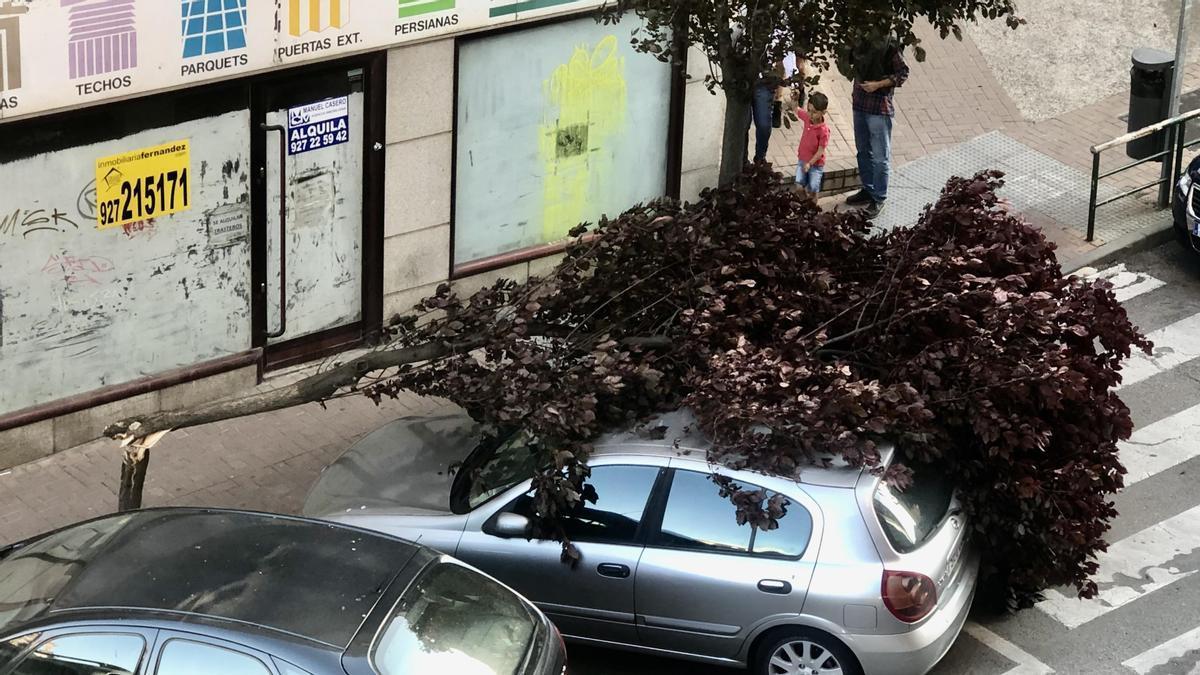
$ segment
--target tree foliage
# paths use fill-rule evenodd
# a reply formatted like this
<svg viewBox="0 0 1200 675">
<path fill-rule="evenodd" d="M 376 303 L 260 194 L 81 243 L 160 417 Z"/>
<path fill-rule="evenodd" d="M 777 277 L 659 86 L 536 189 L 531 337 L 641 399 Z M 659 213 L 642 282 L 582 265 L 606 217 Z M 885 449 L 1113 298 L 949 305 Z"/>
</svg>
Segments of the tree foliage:
<svg viewBox="0 0 1200 675">
<path fill-rule="evenodd" d="M 812 80 L 836 63 L 845 71 L 850 51 L 861 41 L 878 42 L 893 37 L 901 48 L 909 48 L 918 62 L 926 56 L 913 27 L 920 21 L 929 21 L 943 40 L 952 35 L 961 41 L 963 24 L 980 20 L 1003 20 L 1011 29 L 1021 25 L 1013 0 L 608 0 L 601 15 L 603 21 L 613 23 L 632 13 L 644 22 L 632 31 L 631 42 L 635 49 L 665 61 L 681 61 L 688 46 L 696 47 L 706 56 L 711 70 L 704 78 L 710 93 L 721 87 L 727 97 L 722 182 L 727 182 L 739 171 L 744 160 L 752 90 L 761 73 L 769 73 L 786 55 L 795 53 L 809 60 Z"/>
<path fill-rule="evenodd" d="M 544 536 L 563 537 L 556 520 L 584 498 L 589 444 L 603 430 L 632 424 L 658 412 L 689 405 L 715 444 L 715 458 L 725 464 L 789 477 L 829 453 L 878 470 L 880 440 L 895 442 L 900 456 L 885 477 L 903 489 L 915 463 L 936 462 L 958 482 L 980 546 L 989 553 L 988 578 L 1023 604 L 1049 585 L 1074 584 L 1085 596 L 1094 593 L 1094 559 L 1115 512 L 1109 496 L 1124 485 L 1116 444 L 1133 430 L 1128 410 L 1114 392 L 1122 358 L 1149 345 L 1128 320 L 1106 282 L 1064 277 L 1042 232 L 1002 208 L 995 195 L 1002 176 L 994 172 L 953 179 L 915 226 L 875 235 L 857 213 L 821 213 L 799 200 L 765 169 L 748 173 L 734 186 L 706 192 L 695 205 L 664 200 L 635 208 L 572 243 L 562 263 L 547 278 L 518 283 L 504 280 L 463 299 L 444 286 L 419 306 L 421 312 L 395 320 L 391 348 L 480 340 L 481 348 L 386 373 L 363 387 L 375 399 L 405 390 L 445 397 L 463 406 L 499 438 L 521 428 L 538 438 L 543 470 L 535 483 Z M 742 519 L 769 528 L 782 510 L 723 482 L 720 489 L 738 506 Z"/>
<path fill-rule="evenodd" d="M 284 389 L 235 401 L 121 421 L 105 433 L 128 440 L 175 428 L 342 395 L 366 394 L 377 401 L 405 390 L 449 399 L 465 408 L 496 442 L 519 430 L 536 438 L 535 504 L 542 536 L 562 540 L 567 560 L 575 553 L 559 524 L 563 515 L 597 495 L 587 484 L 590 443 L 600 434 L 688 405 L 713 443 L 712 459 L 719 464 L 790 477 L 833 454 L 878 472 L 901 490 L 910 482 L 912 467 L 934 462 L 955 480 L 985 559 L 985 582 L 1018 605 L 1027 605 L 1046 587 L 1072 584 L 1086 597 L 1097 591 L 1090 577 L 1115 510 L 1109 497 L 1124 485 L 1116 444 L 1133 431 L 1129 411 L 1114 392 L 1123 358 L 1150 345 L 1130 322 L 1106 281 L 1064 277 L 1043 232 L 1002 208 L 995 194 L 1003 179 L 996 171 L 951 180 L 914 226 L 876 234 L 858 212 L 819 212 L 764 169 L 756 167 L 729 186 L 704 192 L 696 204 L 658 200 L 599 223 L 591 234 L 581 225 L 560 264 L 544 278 L 499 281 L 463 298 L 445 284 L 407 315 L 391 319 L 387 341 L 376 350 Z M 771 529 L 786 507 L 728 481 L 717 481 L 743 522 Z M 884 472 L 878 449 L 885 440 L 897 446 L 897 458 Z"/>
</svg>

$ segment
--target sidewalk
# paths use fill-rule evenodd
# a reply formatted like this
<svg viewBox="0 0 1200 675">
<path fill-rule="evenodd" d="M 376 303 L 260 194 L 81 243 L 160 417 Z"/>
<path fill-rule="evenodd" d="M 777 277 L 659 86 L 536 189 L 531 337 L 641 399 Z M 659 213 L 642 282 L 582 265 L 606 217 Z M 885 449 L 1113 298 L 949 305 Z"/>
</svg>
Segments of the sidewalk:
<svg viewBox="0 0 1200 675">
<path fill-rule="evenodd" d="M 152 450 L 144 492 L 145 507 L 181 505 L 214 506 L 291 513 L 299 512 L 307 491 L 323 468 L 359 438 L 399 416 L 428 413 L 446 402 L 409 396 L 377 405 L 361 395 L 328 402 L 326 410 L 314 404 L 169 433 Z M 77 521 L 114 511 L 122 452 L 115 441 L 103 439 L 0 473 L 0 545 Z M 293 381 L 301 372 L 270 379 L 259 388 L 268 389 Z"/>
<path fill-rule="evenodd" d="M 1067 263 L 1130 233 L 1165 228 L 1170 224 L 1170 211 L 1156 209 L 1157 190 L 1150 190 L 1098 208 L 1094 241 L 1085 241 L 1092 157 L 1089 147 L 1126 134 L 1127 91 L 1041 121 L 1027 121 L 998 81 L 969 33 L 961 41 L 943 40 L 927 25 L 916 30 L 928 52 L 926 62 L 918 63 L 909 56 L 910 78 L 896 94 L 898 109 L 893 128 L 893 165 L 888 207 L 876 223 L 884 229 L 914 223 L 925 205 L 934 201 L 948 178 L 990 168 L 1005 171 L 1006 187 L 1001 193 L 1019 213 L 1040 226 L 1059 247 L 1060 261 Z M 849 81 L 834 71 L 822 74 L 818 89 L 829 95 L 832 135 L 826 172 L 856 168 Z M 1097 196 L 1101 200 L 1158 179 L 1159 164 L 1148 163 L 1101 181 Z M 773 133 L 769 159 L 785 176 L 794 173 L 800 125 Z M 1119 147 L 1102 154 L 1101 173 L 1131 162 Z M 1200 87 L 1200 64 L 1185 68 L 1184 93 Z M 1193 109 L 1200 103 L 1195 96 L 1185 95 L 1182 111 Z M 838 208 L 844 200 L 832 197 L 821 202 L 827 208 Z"/>
</svg>

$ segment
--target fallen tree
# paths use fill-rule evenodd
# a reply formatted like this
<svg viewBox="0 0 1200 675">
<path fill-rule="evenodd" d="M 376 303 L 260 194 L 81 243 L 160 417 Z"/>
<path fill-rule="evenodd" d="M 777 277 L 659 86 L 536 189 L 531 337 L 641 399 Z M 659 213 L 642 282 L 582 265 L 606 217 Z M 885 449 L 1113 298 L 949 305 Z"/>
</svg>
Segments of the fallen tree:
<svg viewBox="0 0 1200 675">
<path fill-rule="evenodd" d="M 1002 175 L 993 172 L 952 180 L 914 226 L 876 235 L 858 213 L 821 213 L 798 199 L 766 169 L 752 169 L 731 186 L 705 192 L 695 205 L 661 200 L 600 222 L 586 239 L 582 225 L 561 263 L 548 276 L 518 283 L 504 279 L 464 299 L 445 286 L 387 327 L 384 347 L 270 395 L 120 421 L 105 434 L 133 443 L 168 430 L 339 395 L 363 394 L 378 401 L 406 390 L 461 404 L 496 439 L 520 429 L 534 434 L 543 470 L 534 478 L 541 536 L 562 539 L 567 560 L 575 551 L 557 524 L 561 516 L 595 493 L 586 485 L 589 444 L 599 433 L 687 405 L 716 444 L 717 461 L 790 476 L 828 452 L 879 471 L 878 443 L 885 438 L 897 445 L 899 457 L 885 476 L 902 490 L 916 463 L 937 462 L 956 480 L 986 557 L 985 578 L 1017 605 L 1028 605 L 1044 588 L 1072 583 L 1085 598 L 1097 590 L 1089 578 L 1115 511 L 1109 497 L 1124 485 L 1116 444 L 1133 431 L 1129 411 L 1115 393 L 1121 362 L 1134 348 L 1149 349 L 1105 282 L 1064 276 L 1042 232 L 1002 208 L 996 197 Z M 744 521 L 772 529 L 782 509 L 722 484 Z"/>
</svg>

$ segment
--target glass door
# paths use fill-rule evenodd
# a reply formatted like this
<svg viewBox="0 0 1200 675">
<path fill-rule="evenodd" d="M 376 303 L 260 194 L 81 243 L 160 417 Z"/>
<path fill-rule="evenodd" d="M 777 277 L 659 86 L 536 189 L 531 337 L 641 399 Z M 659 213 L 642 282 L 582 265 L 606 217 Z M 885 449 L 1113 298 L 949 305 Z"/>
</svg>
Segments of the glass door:
<svg viewBox="0 0 1200 675">
<path fill-rule="evenodd" d="M 256 125 L 255 245 L 256 277 L 255 330 L 256 344 L 264 347 L 266 367 L 308 360 L 362 338 L 366 260 L 364 253 L 365 157 L 368 131 L 363 68 L 350 65 L 310 70 L 259 85 L 256 94 Z"/>
</svg>

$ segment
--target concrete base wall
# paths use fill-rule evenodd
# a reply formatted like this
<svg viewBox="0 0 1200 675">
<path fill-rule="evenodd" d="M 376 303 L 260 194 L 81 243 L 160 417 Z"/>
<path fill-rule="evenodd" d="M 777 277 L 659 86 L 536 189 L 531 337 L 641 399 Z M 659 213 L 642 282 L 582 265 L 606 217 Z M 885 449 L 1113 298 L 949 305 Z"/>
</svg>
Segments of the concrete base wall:
<svg viewBox="0 0 1200 675">
<path fill-rule="evenodd" d="M 0 432 L 0 470 L 24 464 L 100 438 L 103 429 L 114 422 L 126 417 L 198 405 L 250 390 L 257 384 L 257 366 L 248 366 L 210 377 L 117 401 L 28 425 Z"/>
</svg>

